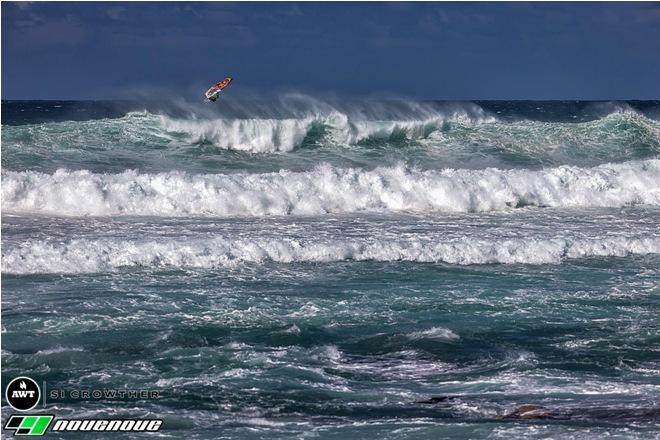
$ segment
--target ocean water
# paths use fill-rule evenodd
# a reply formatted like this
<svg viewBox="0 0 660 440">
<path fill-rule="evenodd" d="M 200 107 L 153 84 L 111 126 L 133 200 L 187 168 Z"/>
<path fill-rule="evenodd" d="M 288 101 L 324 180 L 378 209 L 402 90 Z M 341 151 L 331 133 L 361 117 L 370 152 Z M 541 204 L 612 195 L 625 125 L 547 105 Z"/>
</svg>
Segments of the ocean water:
<svg viewBox="0 0 660 440">
<path fill-rule="evenodd" d="M 2 382 L 24 374 L 54 390 L 143 389 L 159 391 L 158 399 L 50 398 L 40 410 L 62 417 L 157 417 L 165 420 L 161 435 L 167 438 L 536 439 L 660 438 L 660 102 L 443 102 L 319 100 L 298 94 L 262 101 L 221 101 L 214 105 L 168 102 L 2 101 Z M 520 405 L 542 405 L 542 418 L 516 417 Z M 3 399 L 3 424 L 11 411 Z"/>
</svg>

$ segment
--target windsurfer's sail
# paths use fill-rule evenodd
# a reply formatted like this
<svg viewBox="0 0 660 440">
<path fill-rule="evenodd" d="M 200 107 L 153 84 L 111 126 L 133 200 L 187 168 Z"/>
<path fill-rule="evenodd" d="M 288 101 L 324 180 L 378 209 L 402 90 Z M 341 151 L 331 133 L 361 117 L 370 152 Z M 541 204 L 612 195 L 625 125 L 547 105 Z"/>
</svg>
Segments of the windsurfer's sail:
<svg viewBox="0 0 660 440">
<path fill-rule="evenodd" d="M 210 87 L 205 93 L 205 97 L 211 101 L 216 101 L 220 92 L 229 85 L 232 80 L 232 77 L 226 77 L 226 78 Z"/>
</svg>

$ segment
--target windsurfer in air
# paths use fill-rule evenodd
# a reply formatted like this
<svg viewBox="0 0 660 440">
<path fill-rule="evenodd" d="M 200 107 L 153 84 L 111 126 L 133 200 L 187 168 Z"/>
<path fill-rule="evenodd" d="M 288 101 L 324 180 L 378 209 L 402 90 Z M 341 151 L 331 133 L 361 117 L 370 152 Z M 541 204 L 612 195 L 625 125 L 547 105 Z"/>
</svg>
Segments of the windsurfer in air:
<svg viewBox="0 0 660 440">
<path fill-rule="evenodd" d="M 230 84 L 233 79 L 232 77 L 227 77 L 209 88 L 205 94 L 206 99 L 214 103 L 218 98 L 220 92 Z"/>
</svg>

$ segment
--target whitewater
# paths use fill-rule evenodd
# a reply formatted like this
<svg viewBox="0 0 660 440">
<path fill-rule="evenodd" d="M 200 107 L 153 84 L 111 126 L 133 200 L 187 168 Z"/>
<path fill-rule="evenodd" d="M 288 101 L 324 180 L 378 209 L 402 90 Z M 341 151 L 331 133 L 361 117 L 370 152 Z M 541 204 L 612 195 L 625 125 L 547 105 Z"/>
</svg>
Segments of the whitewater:
<svg viewBox="0 0 660 440">
<path fill-rule="evenodd" d="M 225 102 L 214 106 L 183 102 L 2 101 L 2 199 L 3 375 L 40 377 L 52 388 L 127 388 L 160 390 L 163 399 L 130 403 L 66 400 L 50 402 L 66 413 L 97 417 L 162 416 L 166 434 L 177 436 L 183 426 L 192 438 L 212 438 L 218 429 L 231 438 L 290 438 L 312 433 L 322 438 L 397 438 L 398 432 L 426 438 L 651 438 L 658 432 L 659 362 L 654 354 L 660 325 L 660 103 L 656 101 L 604 102 L 456 102 L 326 99 L 295 94 L 274 98 Z M 529 404 L 542 406 L 552 417 L 532 420 L 515 419 L 515 408 Z"/>
<path fill-rule="evenodd" d="M 52 175 L 27 171 L 4 173 L 2 193 L 6 213 L 36 213 L 60 215 L 78 215 L 229 216 L 303 215 L 345 212 L 378 211 L 436 211 L 481 212 L 528 206 L 547 207 L 622 207 L 640 204 L 660 205 L 660 160 L 652 160 L 602 165 L 588 169 L 568 166 L 536 171 L 499 169 L 422 171 L 402 166 L 370 170 L 342 169 L 320 164 L 314 171 L 259 174 L 192 175 L 180 172 L 141 174 L 133 170 L 114 175 L 96 174 L 85 171 L 58 170 Z"/>
</svg>

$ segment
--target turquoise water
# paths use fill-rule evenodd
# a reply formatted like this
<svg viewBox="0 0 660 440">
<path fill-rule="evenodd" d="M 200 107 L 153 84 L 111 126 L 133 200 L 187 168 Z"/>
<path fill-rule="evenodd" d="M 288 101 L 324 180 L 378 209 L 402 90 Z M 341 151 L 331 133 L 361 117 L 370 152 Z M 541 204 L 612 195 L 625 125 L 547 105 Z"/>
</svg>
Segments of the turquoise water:
<svg viewBox="0 0 660 440">
<path fill-rule="evenodd" d="M 128 114 L 89 114 L 88 118 L 42 120 L 44 103 L 3 103 L 3 117 L 32 109 L 34 122 L 3 118 L 2 259 L 2 380 L 25 374 L 52 389 L 78 390 L 107 388 L 159 390 L 160 398 L 136 400 L 48 399 L 47 411 L 61 417 L 159 417 L 164 419 L 163 436 L 174 438 L 656 438 L 660 427 L 660 342 L 659 333 L 660 205 L 659 124 L 649 112 L 657 107 L 608 103 L 606 114 L 593 114 L 605 104 L 491 103 L 378 105 L 372 113 L 342 108 L 297 108 L 297 114 L 273 117 L 198 113 L 130 109 Z M 533 419 L 506 417 L 522 405 L 541 405 L 547 416 Z M 51 103 L 53 113 L 75 104 Z M 3 422 L 9 412 L 3 400 Z"/>
</svg>

